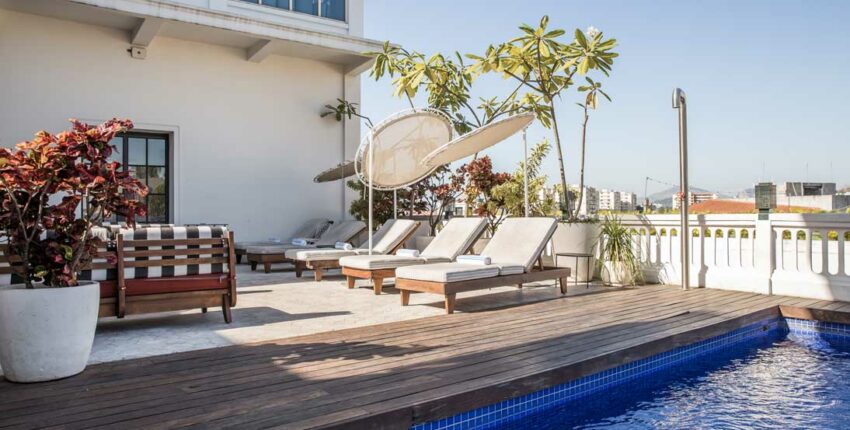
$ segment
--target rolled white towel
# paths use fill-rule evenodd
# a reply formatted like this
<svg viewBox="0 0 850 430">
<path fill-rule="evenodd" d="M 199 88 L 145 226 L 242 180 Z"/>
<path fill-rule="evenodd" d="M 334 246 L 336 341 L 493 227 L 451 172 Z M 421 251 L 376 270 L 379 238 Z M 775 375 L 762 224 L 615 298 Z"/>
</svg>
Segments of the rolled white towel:
<svg viewBox="0 0 850 430">
<path fill-rule="evenodd" d="M 418 250 L 414 249 L 399 249 L 396 253 L 396 255 L 401 256 L 417 258 L 420 256 L 420 252 Z"/>
<path fill-rule="evenodd" d="M 336 249 L 347 250 L 352 250 L 353 248 L 354 247 L 350 244 L 345 242 L 337 242 L 335 243 L 335 247 Z"/>
<path fill-rule="evenodd" d="M 481 255 L 461 255 L 456 258 L 456 262 L 466 264 L 485 265 L 491 265 L 491 258 L 487 256 Z"/>
<path fill-rule="evenodd" d="M 296 238 L 291 241 L 292 245 L 301 246 L 307 246 L 308 244 L 307 240 L 302 238 Z"/>
</svg>

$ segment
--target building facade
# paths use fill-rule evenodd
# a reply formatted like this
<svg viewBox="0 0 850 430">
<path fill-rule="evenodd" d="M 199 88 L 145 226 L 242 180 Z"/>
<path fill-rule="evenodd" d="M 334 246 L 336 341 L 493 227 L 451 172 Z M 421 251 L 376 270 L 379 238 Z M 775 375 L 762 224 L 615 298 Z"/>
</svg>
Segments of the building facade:
<svg viewBox="0 0 850 430">
<path fill-rule="evenodd" d="M 95 124 L 113 117 L 130 118 L 137 128 L 116 140 L 118 158 L 151 188 L 149 222 L 230 224 L 241 241 L 286 236 L 303 220 L 317 217 L 344 218 L 350 197 L 341 181 L 315 185 L 311 179 L 319 172 L 353 156 L 360 139 L 360 124 L 356 121 L 336 122 L 332 117 L 320 118 L 322 107 L 341 98 L 357 103 L 360 98 L 360 75 L 372 62 L 363 52 L 380 49 L 381 43 L 363 38 L 363 0 L 170 0 L 0 0 L 0 144 L 7 147 L 28 139 L 38 130 L 59 131 L 68 127 L 68 117 Z"/>
<path fill-rule="evenodd" d="M 621 193 L 617 191 L 605 189 L 601 189 L 598 193 L 599 198 L 598 209 L 604 211 L 621 211 Z"/>
<path fill-rule="evenodd" d="M 706 201 L 711 200 L 718 199 L 718 195 L 716 193 L 706 192 L 688 192 L 688 202 L 689 206 Z M 681 207 L 681 202 L 677 194 L 673 194 L 672 199 L 673 209 L 677 210 Z"/>
</svg>

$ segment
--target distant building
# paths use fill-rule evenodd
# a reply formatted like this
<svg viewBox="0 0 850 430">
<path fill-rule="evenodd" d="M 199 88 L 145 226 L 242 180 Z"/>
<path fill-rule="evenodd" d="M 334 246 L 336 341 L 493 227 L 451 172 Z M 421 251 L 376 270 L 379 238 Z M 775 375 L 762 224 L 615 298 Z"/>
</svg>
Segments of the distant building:
<svg viewBox="0 0 850 430">
<path fill-rule="evenodd" d="M 776 190 L 776 204 L 782 206 L 812 208 L 827 211 L 840 210 L 850 207 L 850 195 L 837 192 L 836 183 L 807 182 L 785 182 L 777 185 Z M 733 199 L 742 202 L 755 202 L 753 197 Z"/>
<path fill-rule="evenodd" d="M 590 216 L 595 215 L 599 210 L 599 192 L 594 188 L 589 186 L 585 186 L 581 198 L 581 205 L 578 213 L 579 215 Z M 575 210 L 579 195 L 579 188 L 576 186 L 570 188 L 570 199 L 569 203 L 571 211 L 575 212 Z"/>
<path fill-rule="evenodd" d="M 718 195 L 716 193 L 708 192 L 688 192 L 688 204 L 689 206 L 697 204 L 705 201 L 718 199 Z M 679 209 L 681 205 L 677 194 L 674 194 L 672 200 L 674 210 Z"/>
<path fill-rule="evenodd" d="M 598 193 L 599 198 L 598 209 L 604 211 L 622 211 L 621 198 L 621 193 L 617 191 L 605 189 L 601 189 Z"/>
<path fill-rule="evenodd" d="M 637 210 L 638 205 L 638 201 L 637 197 L 635 193 L 625 192 L 620 192 L 621 210 L 624 211 L 633 211 Z"/>
</svg>

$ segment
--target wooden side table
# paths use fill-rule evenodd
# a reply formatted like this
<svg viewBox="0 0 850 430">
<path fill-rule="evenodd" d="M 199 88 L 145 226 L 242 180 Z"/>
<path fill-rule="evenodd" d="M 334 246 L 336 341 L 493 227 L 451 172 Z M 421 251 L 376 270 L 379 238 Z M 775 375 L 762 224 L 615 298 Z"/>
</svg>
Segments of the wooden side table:
<svg viewBox="0 0 850 430">
<path fill-rule="evenodd" d="M 586 259 L 587 263 L 586 276 L 586 280 L 585 285 L 588 289 L 591 281 L 591 264 L 593 255 L 589 253 L 579 253 L 559 252 L 555 254 L 555 265 L 558 266 L 557 261 L 558 257 L 562 257 L 575 258 L 576 266 L 575 285 L 579 285 L 578 276 L 578 271 L 579 261 L 582 259 Z"/>
</svg>

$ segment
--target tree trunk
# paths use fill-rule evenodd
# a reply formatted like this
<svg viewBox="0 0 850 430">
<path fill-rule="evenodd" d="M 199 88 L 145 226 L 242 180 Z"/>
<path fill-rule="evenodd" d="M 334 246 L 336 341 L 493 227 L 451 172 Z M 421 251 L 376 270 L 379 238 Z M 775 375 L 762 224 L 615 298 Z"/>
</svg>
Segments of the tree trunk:
<svg viewBox="0 0 850 430">
<path fill-rule="evenodd" d="M 562 190 L 564 203 L 567 216 L 570 214 L 569 203 L 569 193 L 568 191 L 565 173 L 565 166 L 557 122 L 553 101 L 550 101 L 550 109 L 552 116 L 552 120 L 555 142 L 559 164 L 560 174 L 560 179 Z"/>
<path fill-rule="evenodd" d="M 582 131 L 580 159 L 580 176 L 578 200 L 576 204 L 576 209 L 571 219 L 577 219 L 582 205 L 584 192 L 584 182 L 585 160 L 586 137 L 586 133 L 589 116 L 587 112 L 587 107 L 585 104 L 584 109 L 584 120 L 582 126 Z"/>
</svg>

